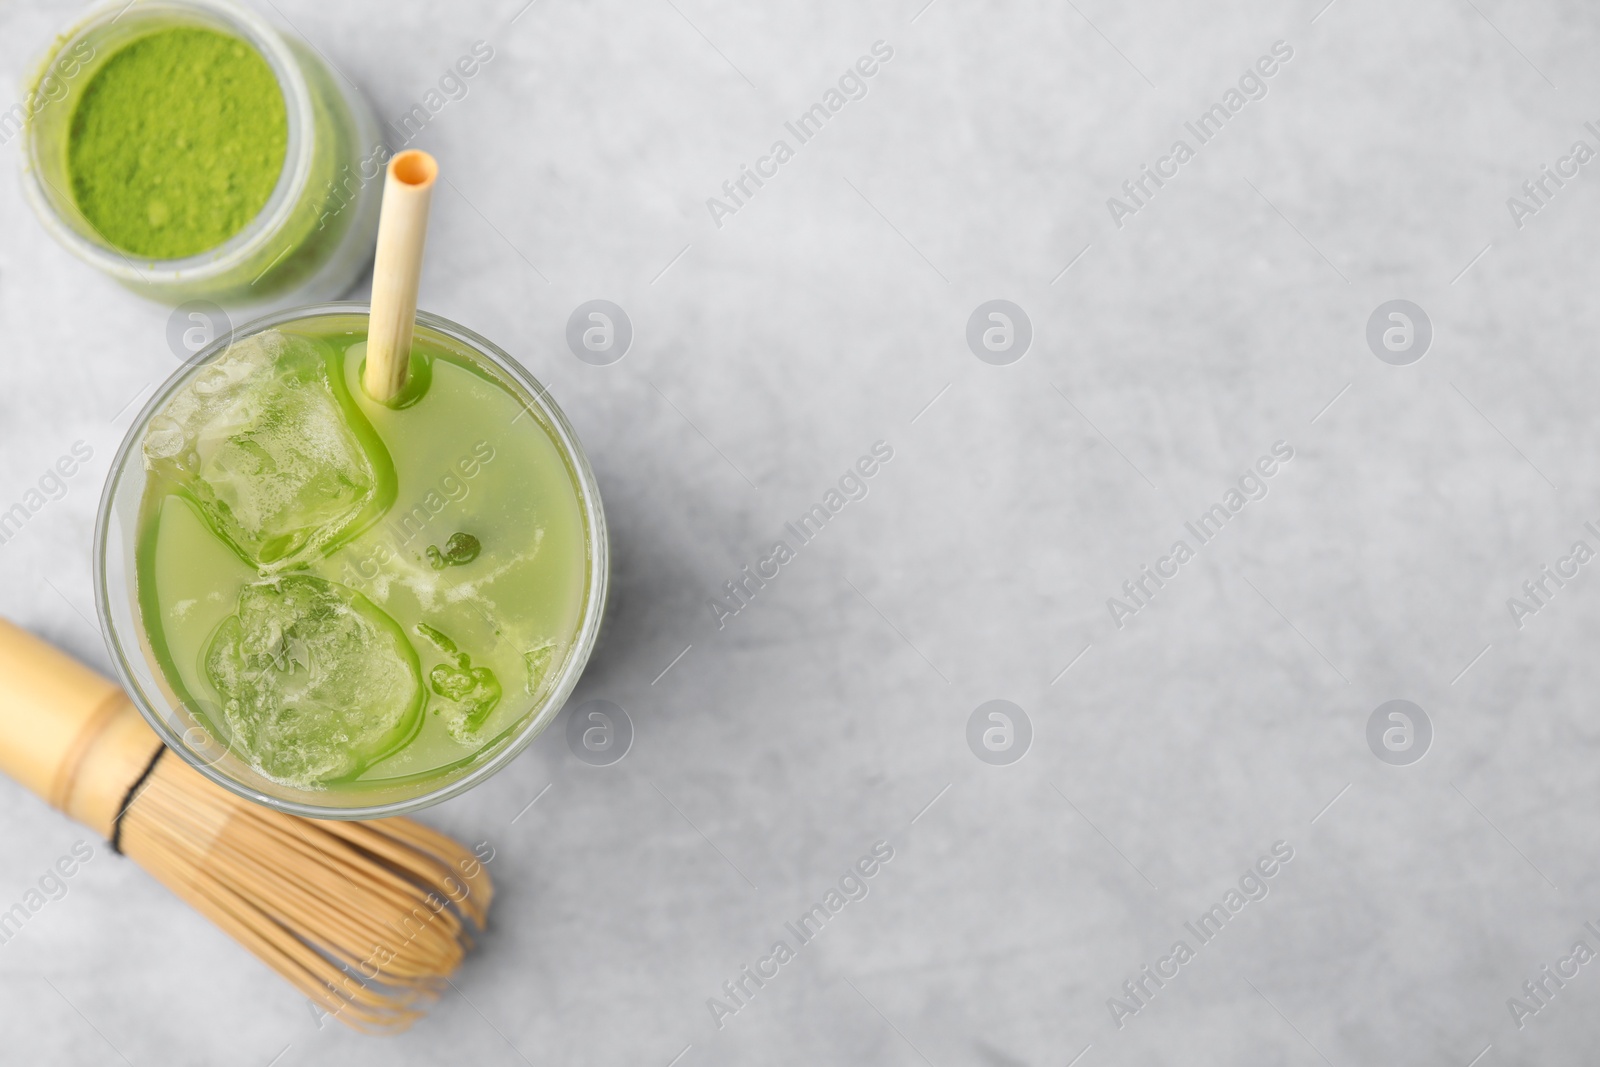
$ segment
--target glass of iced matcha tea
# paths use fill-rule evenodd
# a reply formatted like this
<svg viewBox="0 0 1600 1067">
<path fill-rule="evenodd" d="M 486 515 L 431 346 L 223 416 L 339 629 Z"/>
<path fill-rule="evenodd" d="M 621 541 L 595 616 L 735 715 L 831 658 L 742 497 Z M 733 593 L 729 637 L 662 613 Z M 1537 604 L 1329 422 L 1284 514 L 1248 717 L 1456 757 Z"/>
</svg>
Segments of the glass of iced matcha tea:
<svg viewBox="0 0 1600 1067">
<path fill-rule="evenodd" d="M 368 318 L 365 304 L 328 304 L 269 315 L 212 344 L 166 384 L 138 417 L 113 464 L 97 522 L 96 585 L 101 621 L 121 679 L 146 717 L 171 747 L 220 784 L 279 809 L 317 817 L 372 817 L 408 811 L 465 790 L 505 764 L 554 718 L 577 680 L 598 635 L 607 581 L 607 538 L 597 486 L 572 428 L 544 388 L 490 341 L 443 319 L 419 312 L 407 386 L 388 406 L 367 397 L 361 382 Z"/>
</svg>

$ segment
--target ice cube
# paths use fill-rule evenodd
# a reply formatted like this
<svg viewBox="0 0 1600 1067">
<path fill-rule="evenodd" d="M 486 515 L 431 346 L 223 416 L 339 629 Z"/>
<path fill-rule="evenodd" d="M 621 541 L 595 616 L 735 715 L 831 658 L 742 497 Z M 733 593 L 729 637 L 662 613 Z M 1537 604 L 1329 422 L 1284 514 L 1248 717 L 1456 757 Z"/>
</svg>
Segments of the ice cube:
<svg viewBox="0 0 1600 1067">
<path fill-rule="evenodd" d="M 428 675 L 431 688 L 442 700 L 436 702 L 435 714 L 442 714 L 448 732 L 462 743 L 475 743 L 481 739 L 479 733 L 502 696 L 502 686 L 493 671 L 483 666 L 474 667 L 470 655 L 461 651 L 451 638 L 427 624 L 417 624 L 416 631 L 436 646 L 448 661 L 433 666 Z"/>
<path fill-rule="evenodd" d="M 341 403 L 329 374 L 327 351 L 311 339 L 270 330 L 237 341 L 174 396 L 149 425 L 143 443 L 146 468 L 173 479 L 190 493 L 213 529 L 247 561 L 267 574 L 314 560 L 379 517 L 391 501 L 394 482 L 389 456 L 368 428 L 358 434 Z"/>
<path fill-rule="evenodd" d="M 472 744 L 481 740 L 480 732 L 502 697 L 502 687 L 492 670 L 484 667 L 472 667 L 469 661 L 466 666 L 436 665 L 429 671 L 429 679 L 432 690 L 441 697 L 436 710 L 443 715 L 446 727 L 452 736 L 463 743 Z"/>
<path fill-rule="evenodd" d="M 312 787 L 354 775 L 407 742 L 419 722 L 425 696 L 417 655 L 397 623 L 355 590 L 309 575 L 288 575 L 242 588 L 236 613 L 221 623 L 206 652 L 205 672 L 218 693 L 232 748 L 268 777 L 296 786 Z"/>
<path fill-rule="evenodd" d="M 537 695 L 540 691 L 554 655 L 555 647 L 553 642 L 546 643 L 523 654 L 524 665 L 526 672 L 525 687 L 528 695 Z"/>
</svg>

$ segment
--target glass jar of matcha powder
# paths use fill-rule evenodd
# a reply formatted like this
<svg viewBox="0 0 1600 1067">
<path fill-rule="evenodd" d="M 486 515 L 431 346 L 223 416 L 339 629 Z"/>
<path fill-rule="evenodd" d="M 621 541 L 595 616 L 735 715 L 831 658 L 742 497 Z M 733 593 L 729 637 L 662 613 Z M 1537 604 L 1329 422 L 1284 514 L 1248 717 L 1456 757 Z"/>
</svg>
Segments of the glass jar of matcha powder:
<svg viewBox="0 0 1600 1067">
<path fill-rule="evenodd" d="M 252 12 L 227 0 L 112 0 L 62 34 L 39 64 L 21 108 L 25 124 L 24 185 L 45 227 L 72 252 L 140 294 L 171 304 L 202 298 L 233 307 L 281 306 L 344 291 L 371 258 L 386 153 L 370 110 L 359 92 L 306 45 L 281 35 Z"/>
</svg>

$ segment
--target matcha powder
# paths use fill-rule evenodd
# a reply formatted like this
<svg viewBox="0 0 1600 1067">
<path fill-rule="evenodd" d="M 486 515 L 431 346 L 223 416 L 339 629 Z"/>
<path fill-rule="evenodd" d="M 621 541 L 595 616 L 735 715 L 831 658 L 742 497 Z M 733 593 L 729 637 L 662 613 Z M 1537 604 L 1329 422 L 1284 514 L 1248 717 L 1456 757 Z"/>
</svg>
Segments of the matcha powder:
<svg viewBox="0 0 1600 1067">
<path fill-rule="evenodd" d="M 184 258 L 216 247 L 244 228 L 266 203 L 279 178 L 286 152 L 287 124 L 285 100 L 270 67 L 255 49 L 238 38 L 203 28 L 171 27 L 136 39 L 112 55 L 87 86 L 73 115 L 66 153 L 73 194 L 80 211 L 107 241 L 131 254 L 152 259 Z"/>
</svg>

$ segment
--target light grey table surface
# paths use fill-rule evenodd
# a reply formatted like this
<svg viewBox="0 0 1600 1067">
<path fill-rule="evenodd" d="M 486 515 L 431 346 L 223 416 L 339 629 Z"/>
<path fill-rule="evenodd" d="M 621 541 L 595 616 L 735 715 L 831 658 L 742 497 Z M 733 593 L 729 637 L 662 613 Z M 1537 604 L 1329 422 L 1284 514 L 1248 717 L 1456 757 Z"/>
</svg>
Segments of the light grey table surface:
<svg viewBox="0 0 1600 1067">
<path fill-rule="evenodd" d="M 1588 964 L 1518 1021 L 1507 1003 L 1600 926 L 1599 594 L 1587 566 L 1532 615 L 1515 620 L 1506 602 L 1600 523 L 1594 285 L 1600 210 L 1589 165 L 1518 224 L 1506 201 L 1582 141 L 1600 148 L 1600 11 L 1572 0 L 974 3 L 736 5 L 700 0 L 276 4 L 263 13 L 306 37 L 393 118 L 481 39 L 495 58 L 419 137 L 451 177 L 436 199 L 422 304 L 498 340 L 549 386 L 578 429 L 601 481 L 615 549 L 612 622 L 575 696 L 625 707 L 637 736 L 621 763 L 595 769 L 569 752 L 562 719 L 499 777 L 422 817 L 495 853 L 493 930 L 430 1016 L 404 1036 L 374 1040 L 317 1021 L 303 998 L 149 878 L 18 787 L 0 782 L 0 910 L 81 839 L 98 849 L 68 889 L 0 949 L 0 1060 L 8 1064 L 1037 1064 L 1584 1064 L 1600 1039 L 1600 964 Z M 13 141 L 0 185 L 0 510 L 18 500 L 78 440 L 94 459 L 0 551 L 0 612 L 106 669 L 90 588 L 91 525 L 104 475 L 138 398 L 178 365 L 165 342 L 168 311 L 121 291 L 51 243 L 20 196 Z M 894 459 L 722 629 L 709 602 L 880 440 Z M 894 58 L 720 228 L 706 205 L 880 39 Z M 1281 440 L 1294 457 L 1120 629 L 1107 603 Z M 734 1014 L 714 1017 L 724 990 L 880 840 L 894 858 Z M 625 307 L 636 335 L 620 363 L 582 364 L 563 341 L 568 314 L 594 297 Z M 0 9 L 0 73 L 9 87 L 75 6 L 10 2 Z M 1368 316 L 1397 297 L 1424 308 L 1434 337 L 1420 362 L 1390 366 L 1368 348 Z M 996 297 L 1021 306 L 1035 335 L 1019 362 L 991 366 L 968 349 L 967 318 Z M 968 718 L 989 699 L 1014 701 L 1033 728 L 1025 759 L 996 767 L 968 748 Z M 1421 706 L 1434 734 L 1421 762 L 1391 766 L 1368 745 L 1368 718 L 1391 698 Z M 1186 128 L 1281 39 L 1294 54 L 1203 146 Z M 1209 943 L 1187 930 L 1279 842 L 1293 856 Z M 1182 137 L 1198 152 L 1119 228 L 1106 202 Z M 1182 940 L 1195 952 L 1137 1012 L 1122 987 Z"/>
</svg>

